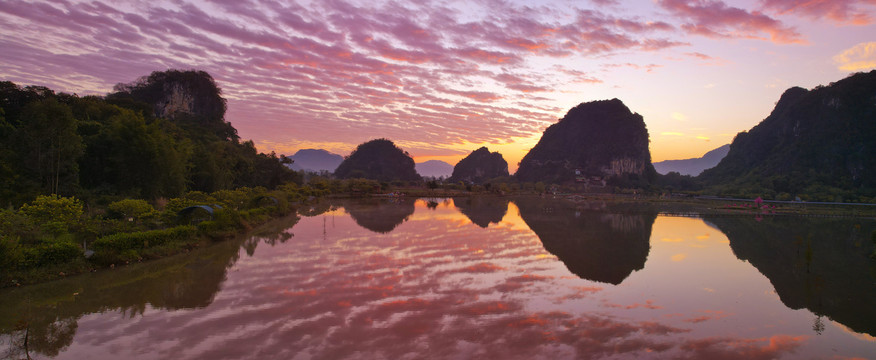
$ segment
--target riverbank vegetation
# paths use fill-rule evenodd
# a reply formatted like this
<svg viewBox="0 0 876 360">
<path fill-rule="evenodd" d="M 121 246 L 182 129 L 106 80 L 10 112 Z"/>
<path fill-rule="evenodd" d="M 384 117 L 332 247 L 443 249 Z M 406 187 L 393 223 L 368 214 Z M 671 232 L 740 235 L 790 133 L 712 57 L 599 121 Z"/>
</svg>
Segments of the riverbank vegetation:
<svg viewBox="0 0 876 360">
<path fill-rule="evenodd" d="M 274 218 L 294 213 L 297 207 L 325 194 L 323 190 L 288 183 L 272 190 L 262 187 L 225 190 L 207 193 L 197 191 L 187 192 L 181 197 L 157 201 L 158 207 L 142 199 L 126 199 L 114 202 L 103 208 L 86 208 L 80 198 L 43 195 L 15 210 L 6 208 L 0 211 L 0 286 L 13 286 L 44 281 L 83 272 L 162 257 L 186 251 L 212 241 L 229 238 Z"/>
<path fill-rule="evenodd" d="M 94 269 L 173 254 L 199 245 L 203 240 L 232 236 L 270 218 L 294 212 L 294 205 L 323 193 L 302 185 L 301 177 L 287 166 L 292 162 L 283 155 L 259 153 L 253 142 L 240 139 L 235 128 L 225 120 L 226 102 L 211 76 L 203 71 L 169 71 L 155 72 L 128 84 L 119 84 L 107 96 L 81 96 L 56 92 L 41 86 L 20 86 L 10 82 L 0 82 L 0 274 L 2 286 L 34 282 Z"/>
</svg>

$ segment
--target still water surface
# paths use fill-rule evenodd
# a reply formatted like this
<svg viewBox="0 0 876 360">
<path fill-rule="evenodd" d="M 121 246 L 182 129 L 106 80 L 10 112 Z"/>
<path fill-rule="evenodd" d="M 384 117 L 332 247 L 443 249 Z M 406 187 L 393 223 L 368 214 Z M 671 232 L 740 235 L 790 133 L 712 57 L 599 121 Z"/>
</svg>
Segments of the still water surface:
<svg viewBox="0 0 876 360">
<path fill-rule="evenodd" d="M 745 216 L 692 218 L 663 215 L 658 208 L 597 202 L 581 203 L 535 198 L 476 198 L 472 199 L 379 199 L 338 201 L 307 210 L 305 216 L 277 221 L 249 236 L 176 257 L 24 288 L 0 291 L 0 357 L 76 359 L 333 359 L 337 358 L 388 359 L 450 358 L 455 359 L 655 358 L 762 359 L 787 358 L 876 358 L 876 262 L 866 257 L 873 248 L 869 238 L 876 225 L 872 219 L 831 219 Z M 23 345 L 23 323 L 29 324 L 27 350 Z"/>
</svg>

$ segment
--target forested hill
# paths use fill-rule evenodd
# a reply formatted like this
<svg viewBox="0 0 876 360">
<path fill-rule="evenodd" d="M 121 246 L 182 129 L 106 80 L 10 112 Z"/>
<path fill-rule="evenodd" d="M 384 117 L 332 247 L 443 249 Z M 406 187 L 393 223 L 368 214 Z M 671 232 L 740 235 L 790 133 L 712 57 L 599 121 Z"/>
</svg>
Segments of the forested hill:
<svg viewBox="0 0 876 360">
<path fill-rule="evenodd" d="M 363 178 L 381 181 L 418 181 L 422 180 L 421 176 L 416 172 L 415 163 L 408 153 L 398 148 L 392 141 L 385 139 L 375 139 L 359 145 L 336 169 L 334 175 L 341 179 L 354 178 Z"/>
<path fill-rule="evenodd" d="M 612 99 L 583 103 L 573 108 L 558 122 L 547 128 L 539 141 L 520 162 L 519 168 L 515 175 L 520 181 L 531 182 L 560 183 L 574 181 L 577 176 L 605 178 L 616 185 L 627 187 L 645 186 L 657 176 L 651 162 L 649 147 L 649 135 L 642 116 L 632 112 L 618 99 Z"/>
<path fill-rule="evenodd" d="M 812 90 L 795 87 L 787 90 L 780 98 L 771 114 L 755 127 L 736 136 L 726 157 L 714 168 L 704 171 L 700 178 L 716 192 L 726 194 L 751 195 L 760 194 L 781 199 L 790 199 L 804 193 L 804 200 L 842 201 L 855 201 L 876 196 L 876 101 L 876 70 L 867 73 L 858 73 L 826 86 L 819 86 Z"/>
<path fill-rule="evenodd" d="M 36 86 L 22 86 L 9 82 L 0 82 L 0 206 L 18 205 L 44 193 L 81 197 L 87 201 L 125 197 L 143 198 L 174 197 L 188 190 L 213 191 L 244 186 L 275 186 L 295 179 L 296 174 L 283 165 L 287 160 L 274 154 L 259 154 L 251 141 L 240 142 L 235 129 L 225 119 L 225 101 L 213 78 L 205 72 L 170 70 L 151 74 L 131 83 L 116 85 L 115 92 L 104 97 L 71 95 Z"/>
<path fill-rule="evenodd" d="M 452 182 L 464 181 L 462 182 L 480 184 L 498 177 L 509 177 L 508 165 L 506 161 L 500 153 L 496 152 L 491 152 L 485 147 L 481 147 L 468 155 L 457 163 L 453 170 L 452 176 L 448 180 Z"/>
</svg>

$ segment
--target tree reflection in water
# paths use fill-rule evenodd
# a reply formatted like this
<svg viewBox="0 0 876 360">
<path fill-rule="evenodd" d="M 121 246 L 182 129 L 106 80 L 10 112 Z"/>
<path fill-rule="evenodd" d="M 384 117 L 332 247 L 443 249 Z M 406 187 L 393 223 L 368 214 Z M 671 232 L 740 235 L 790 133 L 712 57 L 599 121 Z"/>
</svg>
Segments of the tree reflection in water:
<svg viewBox="0 0 876 360">
<path fill-rule="evenodd" d="M 241 247 L 251 256 L 257 244 L 261 242 L 272 244 L 287 241 L 292 235 L 286 230 L 298 220 L 294 216 L 266 224 L 247 236 L 221 242 L 191 253 L 115 269 L 17 289 L 5 289 L 0 296 L 0 333 L 9 335 L 3 340 L 9 343 L 4 358 L 15 358 L 31 356 L 36 353 L 52 357 L 71 344 L 78 327 L 78 321 L 83 315 L 117 311 L 130 317 L 143 314 L 147 307 L 172 310 L 204 308 L 211 304 L 226 277 L 226 271 L 238 261 Z M 29 351 L 25 351 L 24 337 L 28 337 L 26 346 Z"/>
<path fill-rule="evenodd" d="M 741 260 L 748 261 L 770 280 L 783 303 L 793 309 L 807 309 L 819 316 L 826 316 L 856 331 L 876 336 L 876 261 L 868 257 L 874 247 L 867 239 L 867 235 L 874 231 L 873 222 L 859 219 L 837 219 L 790 217 L 768 217 L 760 221 L 745 217 L 708 217 L 704 219 L 728 236 L 733 253 Z M 817 322 L 812 326 L 823 331 L 823 326 Z"/>
<path fill-rule="evenodd" d="M 774 278 L 788 271 L 811 272 L 808 282 L 813 312 L 860 329 L 828 304 L 835 301 L 872 324 L 863 302 L 873 303 L 861 278 L 850 282 L 862 293 L 834 289 L 825 283 L 855 274 L 823 270 L 848 254 L 824 255 L 823 233 L 849 235 L 848 249 L 870 250 L 848 229 L 818 232 L 829 224 L 802 225 L 797 231 L 812 235 L 797 242 L 762 240 L 792 230 L 768 217 L 760 222 L 741 218 L 717 219 L 712 222 L 730 235 L 730 247 L 721 234 L 702 241 L 697 236 L 712 229 L 698 219 L 673 219 L 686 226 L 673 229 L 666 217 L 655 221 L 657 211 L 637 204 L 556 201 L 536 198 L 504 200 L 498 197 L 495 202 L 468 201 L 453 207 L 452 200 L 415 203 L 390 199 L 334 200 L 301 210 L 302 219 L 291 218 L 241 239 L 216 244 L 193 254 L 0 293 L 0 345 L 11 349 L 10 357 L 24 357 L 22 320 L 29 320 L 30 354 L 104 358 L 344 358 L 635 358 L 639 357 L 772 359 L 808 354 L 854 356 L 876 354 L 876 347 L 837 332 L 833 322 L 807 319 L 810 313 L 791 311 L 771 295 L 771 285 L 747 263 L 737 260 L 729 248 L 768 275 L 787 305 L 785 292 Z M 863 301 L 833 300 L 826 293 L 865 297 Z M 850 272 L 867 273 L 869 267 L 851 264 Z M 675 261 L 678 251 L 691 254 L 683 261 Z M 761 263 L 779 259 L 775 270 Z M 699 254 L 688 245 L 704 246 Z"/>
</svg>

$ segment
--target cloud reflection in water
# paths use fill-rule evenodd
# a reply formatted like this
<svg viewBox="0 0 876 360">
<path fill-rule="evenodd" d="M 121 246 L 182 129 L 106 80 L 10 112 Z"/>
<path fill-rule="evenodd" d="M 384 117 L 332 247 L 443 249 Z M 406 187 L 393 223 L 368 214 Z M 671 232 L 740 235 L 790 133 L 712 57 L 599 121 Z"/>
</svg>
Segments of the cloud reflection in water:
<svg viewBox="0 0 876 360">
<path fill-rule="evenodd" d="M 370 204 L 369 216 L 378 217 L 383 210 L 406 215 L 387 232 L 372 231 L 350 214 L 357 210 L 341 209 L 301 219 L 285 242 L 262 242 L 228 269 L 225 280 L 209 306 L 171 311 L 146 305 L 142 313 L 129 318 L 112 312 L 84 314 L 78 321 L 77 337 L 59 358 L 154 358 L 158 357 L 231 359 L 236 358 L 585 358 L 777 358 L 801 352 L 813 339 L 795 328 L 767 323 L 757 311 L 735 311 L 709 298 L 727 293 L 728 287 L 692 281 L 698 293 L 678 293 L 671 275 L 675 267 L 697 262 L 699 251 L 722 251 L 720 260 L 708 260 L 722 266 L 725 262 L 757 274 L 749 264 L 737 261 L 720 235 L 697 239 L 707 228 L 700 220 L 688 219 L 698 225 L 694 235 L 681 235 L 684 241 L 660 242 L 666 233 L 654 234 L 655 242 L 639 244 L 640 236 L 649 239 L 652 226 L 666 232 L 654 214 L 589 218 L 587 210 L 574 219 L 560 213 L 555 218 L 587 225 L 582 228 L 608 236 L 631 250 L 636 261 L 618 261 L 623 271 L 609 271 L 623 275 L 618 284 L 578 278 L 569 272 L 579 265 L 562 263 L 571 258 L 561 252 L 555 256 L 545 249 L 543 234 L 520 225 L 532 222 L 525 203 L 508 203 L 504 218 L 485 227 L 469 219 L 448 201 L 429 209 L 424 201 L 397 205 L 414 211 L 396 211 L 390 203 Z M 691 261 L 675 262 L 668 259 L 675 246 L 688 246 Z M 639 269 L 649 266 L 666 274 L 667 282 L 655 283 L 659 276 Z M 601 239 L 592 233 L 581 238 L 572 233 L 566 237 L 592 242 Z M 774 312 L 785 308 L 776 300 L 762 311 Z M 648 229 L 647 235 L 626 235 L 631 229 Z M 735 336 L 746 327 L 755 329 Z M 577 251 L 594 250 L 582 245 Z"/>
</svg>

